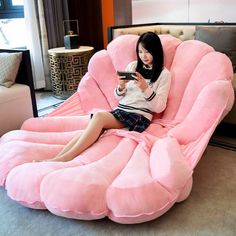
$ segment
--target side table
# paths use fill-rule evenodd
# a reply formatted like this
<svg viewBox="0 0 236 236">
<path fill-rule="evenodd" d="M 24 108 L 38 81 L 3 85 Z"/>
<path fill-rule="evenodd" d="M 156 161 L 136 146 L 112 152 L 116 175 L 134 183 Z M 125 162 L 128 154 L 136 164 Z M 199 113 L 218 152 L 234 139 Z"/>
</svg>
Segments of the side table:
<svg viewBox="0 0 236 236">
<path fill-rule="evenodd" d="M 93 54 L 94 48 L 89 46 L 81 46 L 77 49 L 66 49 L 62 47 L 50 49 L 48 50 L 49 56 L 50 71 L 52 87 L 53 95 L 57 98 L 61 99 L 65 99 L 71 96 L 77 89 L 79 83 L 81 79 L 87 71 L 88 62 Z"/>
</svg>

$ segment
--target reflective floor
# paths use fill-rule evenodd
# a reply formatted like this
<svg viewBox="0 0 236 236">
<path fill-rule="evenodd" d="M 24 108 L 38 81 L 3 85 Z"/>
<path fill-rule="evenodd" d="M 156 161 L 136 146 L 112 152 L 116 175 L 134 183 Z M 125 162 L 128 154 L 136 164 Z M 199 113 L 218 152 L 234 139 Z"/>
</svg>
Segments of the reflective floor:
<svg viewBox="0 0 236 236">
<path fill-rule="evenodd" d="M 40 91 L 36 91 L 36 100 L 38 111 L 38 116 L 41 117 L 46 115 L 52 111 L 56 108 L 65 101 L 61 99 L 59 99 L 54 97 L 52 92 L 50 91 L 44 91 L 38 90 Z"/>
</svg>

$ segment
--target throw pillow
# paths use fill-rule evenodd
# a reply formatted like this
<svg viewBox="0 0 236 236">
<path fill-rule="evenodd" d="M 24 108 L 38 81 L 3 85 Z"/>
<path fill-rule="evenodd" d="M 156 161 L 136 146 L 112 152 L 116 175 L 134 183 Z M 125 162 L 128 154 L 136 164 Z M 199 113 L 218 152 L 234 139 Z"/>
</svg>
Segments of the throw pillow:
<svg viewBox="0 0 236 236">
<path fill-rule="evenodd" d="M 235 27 L 225 26 L 197 26 L 196 30 L 195 39 L 202 41 L 208 44 L 214 48 L 217 51 L 224 53 L 231 59 L 233 66 L 234 72 L 236 72 L 236 29 Z"/>
<path fill-rule="evenodd" d="M 0 85 L 4 86 L 9 88 L 11 85 L 15 83 L 15 81 L 19 68 L 22 58 L 22 53 L 20 52 L 18 53 L 0 53 Z"/>
</svg>

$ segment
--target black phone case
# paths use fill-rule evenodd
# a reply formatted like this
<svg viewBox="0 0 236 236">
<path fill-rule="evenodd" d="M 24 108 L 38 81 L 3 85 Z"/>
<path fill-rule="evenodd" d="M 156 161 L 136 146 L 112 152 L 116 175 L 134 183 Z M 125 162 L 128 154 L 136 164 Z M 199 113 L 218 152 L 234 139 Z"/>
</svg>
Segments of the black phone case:
<svg viewBox="0 0 236 236">
<path fill-rule="evenodd" d="M 117 71 L 118 75 L 121 76 L 125 76 L 125 78 L 121 78 L 121 79 L 126 80 L 135 80 L 134 76 L 133 78 L 132 75 L 136 75 L 135 72 L 120 71 Z"/>
</svg>

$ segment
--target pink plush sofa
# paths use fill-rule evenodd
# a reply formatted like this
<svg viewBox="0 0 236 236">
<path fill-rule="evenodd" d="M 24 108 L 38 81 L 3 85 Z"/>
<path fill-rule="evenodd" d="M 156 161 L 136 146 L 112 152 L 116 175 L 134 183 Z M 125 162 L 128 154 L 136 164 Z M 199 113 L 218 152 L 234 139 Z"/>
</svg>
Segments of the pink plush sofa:
<svg viewBox="0 0 236 236">
<path fill-rule="evenodd" d="M 89 120 L 89 114 L 97 110 L 109 110 L 118 104 L 112 91 L 117 84 L 116 70 L 125 70 L 126 65 L 135 58 L 135 46 L 138 36 L 134 35 L 125 35 L 117 38 L 108 45 L 107 50 L 98 51 L 90 60 L 88 72 L 81 81 L 77 92 L 55 111 L 45 118 L 33 118 L 26 121 L 20 130 L 13 131 L 6 134 L 1 138 L 0 151 L 0 184 L 5 187 L 10 198 L 27 207 L 38 209 L 47 209 L 56 215 L 75 219 L 90 220 L 108 217 L 114 221 L 125 224 L 145 222 L 156 218 L 163 214 L 177 202 L 185 200 L 191 192 L 192 184 L 192 174 L 207 145 L 210 138 L 216 127 L 232 107 L 234 100 L 234 95 L 231 82 L 233 75 L 232 64 L 226 55 L 215 51 L 212 47 L 202 42 L 195 40 L 182 41 L 169 35 L 161 35 L 165 56 L 165 66 L 172 72 L 172 83 L 167 107 L 163 114 L 156 115 L 147 131 L 142 133 L 130 132 L 125 129 L 106 131 L 94 145 L 70 162 L 41 162 L 31 163 L 36 159 L 48 159 L 56 155 L 71 138 L 77 133 L 82 132 Z"/>
</svg>

